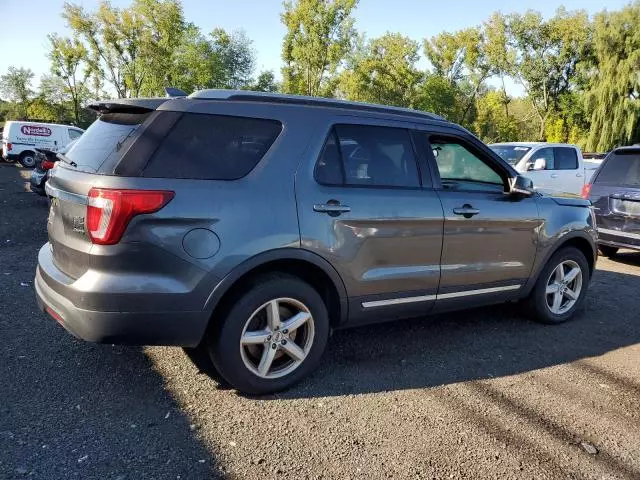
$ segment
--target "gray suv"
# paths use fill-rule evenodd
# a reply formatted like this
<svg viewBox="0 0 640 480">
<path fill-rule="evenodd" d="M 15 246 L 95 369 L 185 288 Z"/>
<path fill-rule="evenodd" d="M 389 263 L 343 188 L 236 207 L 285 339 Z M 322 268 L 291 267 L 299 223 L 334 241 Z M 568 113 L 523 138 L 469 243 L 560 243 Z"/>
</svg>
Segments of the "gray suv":
<svg viewBox="0 0 640 480">
<path fill-rule="evenodd" d="M 526 311 L 545 323 L 560 323 L 573 316 L 583 302 L 596 260 L 596 230 L 589 202 L 580 198 L 543 196 L 533 192 L 532 185 L 468 131 L 437 116 L 412 110 L 323 99 L 247 92 L 206 90 L 181 98 L 114 100 L 92 106 L 102 114 L 53 169 L 46 188 L 52 200 L 48 222 L 49 242 L 40 249 L 35 284 L 39 306 L 77 337 L 98 342 L 184 346 L 210 359 L 218 375 L 240 391 L 257 394 L 285 389 L 317 367 L 332 329 L 511 301 L 527 301 Z"/>
</svg>

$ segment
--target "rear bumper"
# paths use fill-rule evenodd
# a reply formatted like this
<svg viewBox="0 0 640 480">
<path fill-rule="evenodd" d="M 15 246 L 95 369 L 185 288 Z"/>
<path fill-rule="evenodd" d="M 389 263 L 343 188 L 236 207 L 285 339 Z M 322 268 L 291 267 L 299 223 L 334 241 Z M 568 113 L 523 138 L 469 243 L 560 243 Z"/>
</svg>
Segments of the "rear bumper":
<svg viewBox="0 0 640 480">
<path fill-rule="evenodd" d="M 59 293 L 60 287 L 69 289 L 68 285 L 53 285 L 57 282 L 62 283 L 59 279 L 64 274 L 59 271 L 47 271 L 56 268 L 52 262 L 42 262 L 43 252 L 41 252 L 34 282 L 38 307 L 52 316 L 69 332 L 80 339 L 93 342 L 141 345 L 156 345 L 195 346 L 202 340 L 210 316 L 204 311 L 101 311 L 85 309 L 75 305 L 67 298 Z"/>
<path fill-rule="evenodd" d="M 628 232 L 603 228 L 598 228 L 598 232 L 599 236 L 598 241 L 599 244 L 621 248 L 640 250 L 640 233 Z"/>
</svg>

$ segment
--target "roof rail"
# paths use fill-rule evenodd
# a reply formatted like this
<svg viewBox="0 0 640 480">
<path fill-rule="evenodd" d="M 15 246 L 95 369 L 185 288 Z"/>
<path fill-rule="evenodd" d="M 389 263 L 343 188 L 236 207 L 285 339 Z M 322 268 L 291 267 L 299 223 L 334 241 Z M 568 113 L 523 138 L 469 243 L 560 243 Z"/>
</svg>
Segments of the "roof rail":
<svg viewBox="0 0 640 480">
<path fill-rule="evenodd" d="M 274 93 L 237 90 L 213 89 L 207 89 L 194 92 L 187 98 L 199 99 L 248 101 L 270 103 L 275 103 L 297 105 L 303 105 L 346 109 L 375 112 L 380 113 L 388 113 L 426 119 L 446 121 L 445 119 L 435 114 L 412 109 L 399 107 L 326 98 Z"/>
</svg>

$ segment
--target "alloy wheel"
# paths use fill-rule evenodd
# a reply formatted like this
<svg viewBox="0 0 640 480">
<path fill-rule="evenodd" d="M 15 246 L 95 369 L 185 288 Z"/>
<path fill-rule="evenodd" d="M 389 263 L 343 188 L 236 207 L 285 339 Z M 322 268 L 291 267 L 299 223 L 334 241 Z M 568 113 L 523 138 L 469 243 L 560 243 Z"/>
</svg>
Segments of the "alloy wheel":
<svg viewBox="0 0 640 480">
<path fill-rule="evenodd" d="M 574 260 L 565 260 L 558 265 L 552 272 L 547 282 L 546 289 L 546 302 L 547 306 L 552 313 L 558 315 L 564 314 L 573 308 L 580 296 L 583 284 L 583 275 L 580 266 Z"/>
<path fill-rule="evenodd" d="M 246 368 L 259 377 L 266 379 L 280 378 L 289 374 L 299 367 L 307 356 L 313 345 L 315 330 L 314 320 L 308 307 L 301 302 L 291 298 L 275 298 L 264 304 L 254 311 L 245 324 L 240 340 L 240 350 L 242 359 Z"/>
</svg>

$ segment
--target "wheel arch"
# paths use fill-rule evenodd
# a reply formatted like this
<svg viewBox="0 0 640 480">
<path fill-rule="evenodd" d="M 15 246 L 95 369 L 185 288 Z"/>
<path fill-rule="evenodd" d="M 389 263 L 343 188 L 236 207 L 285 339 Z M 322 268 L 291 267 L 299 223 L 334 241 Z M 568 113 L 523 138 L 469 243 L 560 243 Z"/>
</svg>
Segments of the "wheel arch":
<svg viewBox="0 0 640 480">
<path fill-rule="evenodd" d="M 243 290 L 252 278 L 272 272 L 283 272 L 297 277 L 310 284 L 324 299 L 328 309 L 332 327 L 337 327 L 345 324 L 348 317 L 348 306 L 346 289 L 339 274 L 327 260 L 310 251 L 296 248 L 284 248 L 265 252 L 249 259 L 237 266 L 218 283 L 207 299 L 205 309 L 209 314 L 207 329 L 215 323 L 216 313 L 224 310 L 229 301 Z"/>
<path fill-rule="evenodd" d="M 526 286 L 525 292 L 527 296 L 534 287 L 540 274 L 549 261 L 552 256 L 561 249 L 570 246 L 576 248 L 584 254 L 589 266 L 589 277 L 591 278 L 594 272 L 597 258 L 597 247 L 594 245 L 593 240 L 586 232 L 574 232 L 559 239 L 552 247 L 548 249 L 542 260 L 538 265 L 534 275 L 531 276 Z"/>
</svg>

